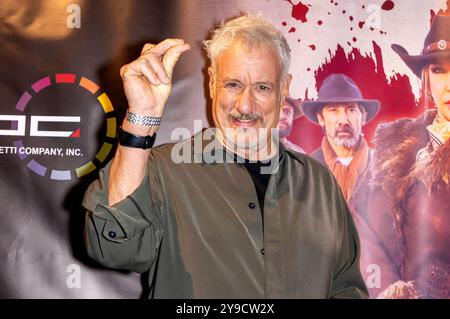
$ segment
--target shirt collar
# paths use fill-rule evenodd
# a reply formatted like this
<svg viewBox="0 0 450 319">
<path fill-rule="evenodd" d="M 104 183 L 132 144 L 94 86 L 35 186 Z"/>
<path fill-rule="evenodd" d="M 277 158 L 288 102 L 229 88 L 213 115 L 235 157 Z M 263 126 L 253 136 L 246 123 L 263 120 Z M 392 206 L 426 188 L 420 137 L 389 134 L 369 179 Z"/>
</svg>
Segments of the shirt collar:
<svg viewBox="0 0 450 319">
<path fill-rule="evenodd" d="M 278 141 L 279 149 L 279 153 L 281 154 L 281 158 L 287 154 L 288 156 L 302 164 L 304 167 L 304 160 L 303 158 L 305 155 L 294 151 L 290 149 L 285 147 L 283 143 L 280 141 Z"/>
<path fill-rule="evenodd" d="M 433 149 L 437 149 L 438 148 L 444 144 L 449 140 L 450 140 L 450 122 L 441 120 L 440 121 L 437 115 L 436 117 L 431 124 L 426 127 L 431 141 L 432 143 Z"/>
</svg>

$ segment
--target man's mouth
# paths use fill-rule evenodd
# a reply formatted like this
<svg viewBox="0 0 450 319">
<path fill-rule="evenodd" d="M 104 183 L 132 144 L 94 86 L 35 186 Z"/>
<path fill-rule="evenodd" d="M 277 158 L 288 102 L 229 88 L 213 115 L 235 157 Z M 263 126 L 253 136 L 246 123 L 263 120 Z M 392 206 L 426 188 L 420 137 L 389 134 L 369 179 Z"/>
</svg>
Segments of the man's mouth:
<svg viewBox="0 0 450 319">
<path fill-rule="evenodd" d="M 353 132 L 351 130 L 347 130 L 346 129 L 342 130 L 339 130 L 336 132 L 336 136 L 340 136 L 338 137 L 344 136 L 348 136 L 353 137 Z"/>
<path fill-rule="evenodd" d="M 251 127 L 255 125 L 257 121 L 257 119 L 244 119 L 232 118 L 232 121 L 235 126 L 240 127 Z"/>
<path fill-rule="evenodd" d="M 450 100 L 449 100 L 444 103 L 444 104 L 449 105 L 450 105 Z"/>
</svg>

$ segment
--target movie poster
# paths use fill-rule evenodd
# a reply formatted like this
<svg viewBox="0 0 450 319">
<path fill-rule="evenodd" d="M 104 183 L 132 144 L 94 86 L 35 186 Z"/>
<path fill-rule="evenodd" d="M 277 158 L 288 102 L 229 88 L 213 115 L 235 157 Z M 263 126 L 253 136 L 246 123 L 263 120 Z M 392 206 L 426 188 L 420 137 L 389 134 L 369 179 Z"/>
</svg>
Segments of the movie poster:
<svg viewBox="0 0 450 319">
<path fill-rule="evenodd" d="M 360 237 L 361 249 L 361 271 L 372 298 L 449 298 L 450 245 L 450 203 L 445 200 L 450 194 L 450 2 L 445 0 L 308 0 L 271 0 L 103 1 L 69 0 L 55 1 L 33 0 L 29 1 L 3 1 L 0 5 L 0 96 L 0 197 L 2 204 L 0 216 L 0 298 L 138 298 L 147 296 L 145 284 L 147 275 L 107 269 L 88 258 L 83 242 L 84 210 L 80 203 L 88 186 L 113 156 L 117 145 L 116 134 L 127 108 L 119 68 L 137 58 L 144 43 L 155 43 L 170 37 L 183 38 L 193 48 L 181 58 L 175 69 L 173 90 L 156 141 L 157 145 L 172 142 L 174 128 L 185 128 L 192 134 L 212 125 L 207 80 L 208 61 L 201 42 L 220 21 L 246 13 L 259 13 L 283 32 L 291 48 L 291 84 L 289 96 L 280 112 L 280 138 L 287 148 L 310 155 L 332 170 L 347 200 Z"/>
</svg>

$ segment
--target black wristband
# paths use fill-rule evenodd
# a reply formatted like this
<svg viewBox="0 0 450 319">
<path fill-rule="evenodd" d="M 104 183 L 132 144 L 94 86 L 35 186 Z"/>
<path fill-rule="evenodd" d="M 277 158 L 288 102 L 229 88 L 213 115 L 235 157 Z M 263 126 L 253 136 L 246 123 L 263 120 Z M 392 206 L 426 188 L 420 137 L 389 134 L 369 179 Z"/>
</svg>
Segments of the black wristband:
<svg viewBox="0 0 450 319">
<path fill-rule="evenodd" d="M 118 134 L 118 139 L 119 143 L 121 146 L 132 147 L 137 148 L 148 149 L 152 147 L 155 141 L 156 137 L 156 133 L 151 136 L 141 136 L 129 133 L 123 130 L 122 127 L 119 127 Z"/>
</svg>

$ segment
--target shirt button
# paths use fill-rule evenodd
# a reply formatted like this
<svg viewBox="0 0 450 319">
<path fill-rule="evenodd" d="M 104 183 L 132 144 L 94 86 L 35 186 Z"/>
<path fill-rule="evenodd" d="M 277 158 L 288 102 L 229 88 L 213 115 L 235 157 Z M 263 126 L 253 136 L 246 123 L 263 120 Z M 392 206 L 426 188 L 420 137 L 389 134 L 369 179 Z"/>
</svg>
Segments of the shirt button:
<svg viewBox="0 0 450 319">
<path fill-rule="evenodd" d="M 261 252 L 262 255 L 265 255 L 265 251 L 263 247 L 260 252 Z"/>
<path fill-rule="evenodd" d="M 256 208 L 256 204 L 252 202 L 251 202 L 248 204 L 249 208 L 254 209 Z"/>
<path fill-rule="evenodd" d="M 113 231 L 109 231 L 108 234 L 108 235 L 111 239 L 115 239 L 117 237 L 117 233 Z"/>
</svg>

